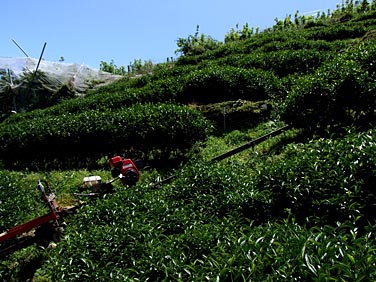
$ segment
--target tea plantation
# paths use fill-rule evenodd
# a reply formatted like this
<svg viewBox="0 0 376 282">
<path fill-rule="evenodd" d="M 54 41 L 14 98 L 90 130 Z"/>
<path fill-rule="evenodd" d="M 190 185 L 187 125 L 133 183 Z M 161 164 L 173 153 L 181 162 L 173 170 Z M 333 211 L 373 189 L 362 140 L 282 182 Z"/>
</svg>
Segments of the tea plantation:
<svg viewBox="0 0 376 282">
<path fill-rule="evenodd" d="M 152 72 L 138 77 L 126 75 L 121 80 L 86 93 L 84 97 L 68 99 L 46 108 L 10 115 L 3 112 L 0 127 L 0 233 L 48 212 L 35 187 L 39 178 L 49 182 L 61 206 L 78 205 L 76 213 L 64 218 L 66 224 L 63 238 L 55 245 L 44 247 L 35 244 L 12 253 L 0 260 L 0 281 L 376 281 L 376 275 L 376 187 L 376 122 L 375 118 L 376 90 L 376 5 L 363 0 L 358 6 L 347 0 L 346 4 L 331 13 L 308 17 L 296 15 L 294 21 L 288 18 L 261 32 L 244 34 L 240 31 L 227 34 L 226 40 L 213 45 L 204 40 L 180 41 L 186 44 L 178 61 L 155 65 Z M 135 186 L 128 187 L 114 181 L 114 193 L 91 199 L 74 196 L 84 176 L 99 175 L 104 181 L 112 179 L 107 160 L 116 155 L 142 160 L 141 179 Z M 217 156 L 286 125 L 290 125 L 290 129 L 253 147 L 220 161 L 212 161 Z"/>
</svg>

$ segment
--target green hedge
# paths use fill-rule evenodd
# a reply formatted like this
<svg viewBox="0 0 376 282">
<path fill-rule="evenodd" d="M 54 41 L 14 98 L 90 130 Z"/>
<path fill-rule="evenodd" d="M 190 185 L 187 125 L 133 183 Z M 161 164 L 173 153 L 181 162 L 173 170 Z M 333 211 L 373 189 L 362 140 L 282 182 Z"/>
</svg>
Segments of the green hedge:
<svg viewBox="0 0 376 282">
<path fill-rule="evenodd" d="M 354 124 L 366 124 L 372 121 L 374 115 L 376 86 L 375 81 L 376 76 L 374 62 L 376 58 L 376 48 L 373 41 L 360 43 L 320 68 L 312 75 L 303 77 L 296 80 L 294 85 L 285 102 L 283 116 L 287 122 L 301 127 L 324 128 L 329 125 L 334 126 L 344 126 Z"/>
<path fill-rule="evenodd" d="M 367 31 L 374 29 L 376 27 L 376 23 L 375 19 L 362 22 L 358 22 L 350 21 L 346 23 L 341 24 L 339 23 L 331 25 L 327 27 L 317 27 L 307 30 L 306 37 L 309 40 L 324 40 L 329 41 L 340 40 L 344 40 L 352 38 L 353 39 L 361 37 L 365 35 Z"/>
<path fill-rule="evenodd" d="M 332 51 L 336 51 L 347 48 L 353 39 L 347 40 L 326 41 L 324 40 L 310 40 L 306 39 L 302 34 L 301 37 L 293 38 L 286 41 L 270 42 L 258 48 L 257 52 L 266 52 L 296 50 L 305 50 L 325 52 Z"/>
<path fill-rule="evenodd" d="M 168 94 L 160 96 L 156 95 L 152 95 L 151 91 L 152 87 L 149 85 L 140 89 L 136 89 L 124 87 L 120 84 L 119 86 L 116 81 L 111 87 L 107 87 L 92 93 L 86 97 L 72 99 L 58 104 L 49 108 L 41 110 L 35 110 L 31 112 L 21 113 L 9 117 L 3 122 L 8 124 L 15 123 L 29 119 L 38 118 L 50 115 L 60 115 L 61 113 L 68 114 L 75 114 L 80 113 L 86 110 L 97 110 L 99 111 L 111 109 L 118 109 L 126 107 L 130 107 L 135 104 L 150 103 L 166 103 L 174 100 L 175 97 L 168 96 Z"/>
<path fill-rule="evenodd" d="M 286 50 L 267 52 L 253 52 L 247 55 L 240 55 L 230 56 L 220 60 L 223 64 L 247 69 L 252 68 L 261 69 L 282 77 L 292 74 L 305 74 L 313 72 L 316 68 L 320 66 L 325 62 L 334 58 L 336 54 L 334 51 L 328 51 L 324 52 L 317 50 L 310 49 L 306 50 L 302 49 L 300 50 Z"/>
<path fill-rule="evenodd" d="M 375 164 L 376 156 L 376 133 L 375 129 L 362 133 L 353 133 L 340 140 L 322 139 L 305 144 L 291 145 L 280 161 L 265 166 L 260 169 L 258 178 L 255 183 L 259 190 L 267 200 L 263 210 L 273 216 L 284 217 L 291 214 L 302 224 L 309 226 L 321 226 L 327 224 L 334 225 L 338 223 L 343 223 L 348 221 L 357 226 L 359 233 L 364 232 L 364 227 L 369 223 L 374 223 L 376 218 L 373 210 L 376 204 L 375 182 L 376 178 L 376 168 Z"/>
<path fill-rule="evenodd" d="M 126 151 L 132 148 L 140 150 L 146 154 L 152 152 L 161 152 L 168 155 L 174 152 L 184 153 L 195 141 L 204 139 L 210 126 L 200 113 L 185 106 L 162 104 L 143 104 L 115 110 L 93 110 L 80 113 L 40 117 L 22 122 L 0 125 L 0 153 L 2 158 L 7 165 L 24 166 L 23 162 L 29 163 L 34 162 L 40 163 L 45 161 L 45 166 L 49 167 L 57 158 L 62 163 L 71 162 L 76 164 L 80 161 L 94 160 L 101 156 Z"/>
<path fill-rule="evenodd" d="M 281 281 L 292 279 L 303 281 L 341 279 L 352 281 L 363 277 L 374 280 L 376 276 L 374 265 L 376 254 L 374 238 L 375 233 L 373 208 L 376 203 L 374 191 L 375 165 L 375 135 L 374 130 L 360 134 L 351 134 L 342 140 L 319 140 L 306 145 L 293 145 L 281 156 L 257 166 L 258 170 L 229 161 L 213 164 L 207 164 L 193 161 L 182 169 L 172 183 L 156 190 L 146 183 L 127 190 L 122 189 L 110 197 L 82 209 L 76 217 L 70 221 L 65 240 L 49 253 L 49 259 L 40 272 L 56 281 L 88 279 L 93 280 L 116 280 L 191 281 L 215 280 L 224 281 Z"/>
<path fill-rule="evenodd" d="M 181 56 L 176 63 L 178 66 L 199 65 L 206 64 L 206 62 L 214 63 L 218 60 L 226 60 L 226 58 L 249 55 L 256 52 L 267 53 L 271 51 L 277 51 L 305 50 L 320 51 L 322 55 L 327 51 L 338 51 L 345 48 L 349 44 L 351 40 L 364 36 L 366 32 L 373 29 L 375 25 L 375 20 L 371 19 L 363 22 L 340 23 L 312 28 L 302 29 L 298 28 L 289 30 L 281 31 L 274 30 L 272 31 L 265 31 L 254 35 L 248 40 L 231 42 L 224 44 L 213 50 L 208 51 L 202 54 L 194 56 Z"/>
<path fill-rule="evenodd" d="M 42 201 L 40 193 L 36 191 L 37 185 L 37 179 L 33 179 L 33 181 L 27 181 L 33 178 L 22 173 L 14 173 L 4 170 L 0 170 L 0 225 L 0 233 L 4 232 L 9 229 L 15 226 L 26 222 L 49 212 L 48 209 Z"/>
<path fill-rule="evenodd" d="M 191 72 L 185 77 L 184 88 L 177 100 L 187 102 L 194 102 L 207 104 L 240 99 L 252 101 L 258 101 L 268 99 L 274 95 L 278 95 L 279 83 L 276 77 L 270 72 L 254 69 L 246 69 L 228 66 L 222 67 L 215 65 Z"/>
<path fill-rule="evenodd" d="M 224 129 L 229 132 L 233 130 L 245 128 L 250 128 L 255 126 L 264 120 L 270 117 L 271 105 L 266 101 L 251 102 L 243 100 L 238 100 L 236 101 L 229 101 L 221 103 L 198 106 L 197 105 L 197 109 L 202 112 L 205 117 L 214 123 L 215 127 L 221 131 Z"/>
</svg>

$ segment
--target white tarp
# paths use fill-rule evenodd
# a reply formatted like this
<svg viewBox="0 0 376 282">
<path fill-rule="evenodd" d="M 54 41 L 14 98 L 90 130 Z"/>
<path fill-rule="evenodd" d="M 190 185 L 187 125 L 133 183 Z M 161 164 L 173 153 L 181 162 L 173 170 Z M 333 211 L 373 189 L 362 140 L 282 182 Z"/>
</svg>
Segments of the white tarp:
<svg viewBox="0 0 376 282">
<path fill-rule="evenodd" d="M 109 83 L 122 77 L 123 76 L 115 75 L 92 68 L 82 64 L 55 62 L 41 60 L 38 69 L 44 73 L 50 79 L 48 80 L 61 85 L 54 85 L 58 88 L 67 83 L 75 91 L 81 93 L 94 86 L 96 86 Z M 0 68 L 1 76 L 12 74 L 12 80 L 15 79 L 16 85 L 12 85 L 12 88 L 17 87 L 17 80 L 20 84 L 21 74 L 29 73 L 35 71 L 38 63 L 38 59 L 26 57 L 20 58 L 12 58 L 0 57 Z M 8 83 L 10 83 L 8 78 Z"/>
</svg>

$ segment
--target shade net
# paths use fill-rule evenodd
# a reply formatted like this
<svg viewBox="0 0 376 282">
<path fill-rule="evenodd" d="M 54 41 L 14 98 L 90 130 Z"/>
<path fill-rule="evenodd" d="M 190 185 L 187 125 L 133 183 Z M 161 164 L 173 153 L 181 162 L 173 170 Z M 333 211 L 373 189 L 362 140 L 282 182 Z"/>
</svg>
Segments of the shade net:
<svg viewBox="0 0 376 282">
<path fill-rule="evenodd" d="M 46 79 L 45 83 L 49 83 L 50 84 L 45 86 L 49 89 L 58 89 L 65 84 L 70 86 L 76 93 L 82 93 L 93 87 L 111 82 L 120 78 L 122 76 L 115 75 L 92 68 L 83 64 L 70 64 L 62 62 L 54 62 L 41 60 L 37 70 L 41 71 Z M 38 63 L 38 59 L 26 57 L 24 58 L 0 58 L 0 93 L 1 91 L 1 87 L 8 85 L 12 85 L 12 88 L 17 88 L 17 85 L 24 83 L 23 79 L 26 74 L 30 74 L 36 70 Z"/>
</svg>

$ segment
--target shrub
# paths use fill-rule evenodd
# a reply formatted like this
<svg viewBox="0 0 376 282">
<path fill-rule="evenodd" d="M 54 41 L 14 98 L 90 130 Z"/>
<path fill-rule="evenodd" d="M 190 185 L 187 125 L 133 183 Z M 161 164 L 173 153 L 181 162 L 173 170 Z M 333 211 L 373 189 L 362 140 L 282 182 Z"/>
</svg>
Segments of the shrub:
<svg viewBox="0 0 376 282">
<path fill-rule="evenodd" d="M 60 164 L 85 166 L 103 156 L 115 153 L 119 154 L 132 148 L 140 150 L 147 155 L 151 152 L 169 155 L 173 153 L 184 153 L 194 142 L 205 138 L 209 125 L 200 113 L 187 107 L 163 104 L 154 105 L 144 104 L 118 110 L 94 110 L 76 114 L 63 114 L 55 116 L 40 117 L 22 122 L 2 125 L 0 129 L 1 148 L 1 155 L 6 165 L 14 165 L 23 167 L 27 164 L 31 165 L 33 163 L 47 167 L 53 167 L 53 163 L 58 159 Z M 190 123 L 186 123 L 188 119 Z"/>
<path fill-rule="evenodd" d="M 329 125 L 334 126 L 344 126 L 354 124 L 365 124 L 370 121 L 373 117 L 375 105 L 375 71 L 373 61 L 376 55 L 376 49 L 374 44 L 370 42 L 365 42 L 356 46 L 340 56 L 321 67 L 311 76 L 306 76 L 297 81 L 287 98 L 285 103 L 283 116 L 286 121 L 297 126 L 308 127 L 315 127 L 324 128 Z"/>
<path fill-rule="evenodd" d="M 247 69 L 232 67 L 221 67 L 214 65 L 196 71 L 190 72 L 185 79 L 184 90 L 178 98 L 179 101 L 205 103 L 203 104 L 222 102 L 228 100 L 233 100 L 242 99 L 252 101 L 257 101 L 269 99 L 271 97 L 277 92 L 279 86 L 277 78 L 272 73 L 260 70 L 252 69 Z"/>
<path fill-rule="evenodd" d="M 373 166 L 375 133 L 371 132 L 361 134 L 355 134 L 338 141 L 323 140 L 295 147 L 285 153 L 286 157 L 265 167 L 257 174 L 252 173 L 253 167 L 240 166 L 233 162 L 224 162 L 213 165 L 193 161 L 179 171 L 178 177 L 171 184 L 154 191 L 149 184 L 140 184 L 132 189 L 121 189 L 115 194 L 91 206 L 84 207 L 69 225 L 66 240 L 49 252 L 49 259 L 41 271 L 56 281 L 77 279 L 106 280 L 112 279 L 127 280 L 137 279 L 158 281 L 169 280 L 211 280 L 272 281 L 289 279 L 309 281 L 320 278 L 324 280 L 345 277 L 349 280 L 355 280 L 361 277 L 375 278 L 375 267 L 374 227 L 359 221 L 358 216 L 365 216 L 365 220 L 372 220 L 373 212 L 364 210 L 368 200 L 373 208 L 374 196 L 362 192 L 375 186 L 370 182 L 362 182 L 374 174 L 375 170 Z M 319 213 L 312 213 L 315 207 L 323 208 L 330 205 L 341 207 L 335 222 L 327 221 L 333 214 L 323 210 Z M 318 224 L 311 229 L 305 220 L 300 224 L 302 212 Z M 284 201 L 278 201 L 289 210 L 278 209 L 277 200 L 284 195 Z M 307 201 L 311 197 L 313 202 Z"/>
<path fill-rule="evenodd" d="M 375 144 L 376 136 L 373 129 L 368 132 L 351 134 L 341 140 L 323 139 L 313 141 L 306 145 L 291 145 L 281 161 L 265 166 L 260 170 L 256 186 L 271 198 L 270 209 L 278 215 L 285 216 L 290 213 L 301 223 L 309 226 L 329 224 L 333 225 L 337 222 L 343 222 L 350 221 L 361 230 L 367 222 L 375 222 L 374 214 L 370 211 L 376 203 L 374 184 L 376 179 L 376 170 L 374 162 L 375 156 Z"/>
<path fill-rule="evenodd" d="M 221 103 L 198 106 L 197 107 L 204 115 L 208 119 L 212 121 L 217 129 L 222 129 L 230 131 L 236 129 L 249 128 L 254 126 L 258 124 L 263 120 L 268 118 L 270 114 L 271 105 L 265 101 L 251 102 L 240 99 L 236 101 L 229 101 Z"/>
</svg>

